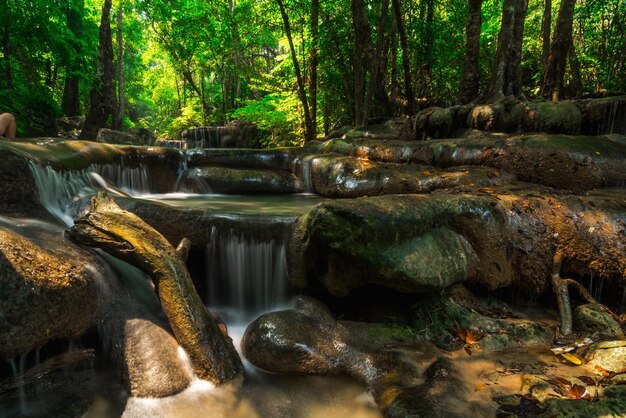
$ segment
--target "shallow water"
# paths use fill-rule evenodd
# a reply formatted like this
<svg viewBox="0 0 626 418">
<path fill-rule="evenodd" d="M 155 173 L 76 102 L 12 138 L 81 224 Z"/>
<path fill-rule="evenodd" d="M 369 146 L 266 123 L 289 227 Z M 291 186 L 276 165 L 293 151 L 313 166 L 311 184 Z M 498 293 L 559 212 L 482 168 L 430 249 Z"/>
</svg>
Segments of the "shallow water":
<svg viewBox="0 0 626 418">
<path fill-rule="evenodd" d="M 258 214 L 290 216 L 297 216 L 305 213 L 312 209 L 315 205 L 326 200 L 317 195 L 311 194 L 260 195 L 242 195 L 208 194 L 168 193 L 166 194 L 142 194 L 135 197 L 146 200 L 155 201 L 179 208 L 207 209 L 216 212 L 236 214 Z"/>
</svg>

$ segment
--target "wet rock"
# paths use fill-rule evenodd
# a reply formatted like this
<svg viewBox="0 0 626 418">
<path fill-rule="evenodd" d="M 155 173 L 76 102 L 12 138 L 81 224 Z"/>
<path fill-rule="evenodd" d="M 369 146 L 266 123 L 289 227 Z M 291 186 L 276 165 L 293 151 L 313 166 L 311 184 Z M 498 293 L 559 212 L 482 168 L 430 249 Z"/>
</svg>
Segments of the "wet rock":
<svg viewBox="0 0 626 418">
<path fill-rule="evenodd" d="M 252 323 L 247 329 L 242 342 L 242 349 L 246 358 L 258 367 L 274 372 L 336 375 L 345 374 L 365 383 L 374 392 L 374 396 L 380 408 L 386 410 L 396 403 L 396 399 L 390 399 L 392 391 L 396 396 L 401 392 L 392 390 L 401 380 L 406 387 L 417 381 L 418 375 L 414 367 L 401 361 L 400 357 L 391 353 L 373 351 L 367 342 L 349 338 L 349 330 L 329 316 L 326 310 L 315 303 L 300 303 L 301 310 L 293 309 L 265 314 Z"/>
<path fill-rule="evenodd" d="M 579 108 L 573 102 L 562 101 L 557 103 L 549 102 L 528 103 L 524 117 L 525 130 L 531 132 L 543 132 L 551 134 L 576 134 L 580 133 L 582 116 Z"/>
<path fill-rule="evenodd" d="M 300 191 L 300 183 L 296 177 L 291 172 L 283 171 L 244 169 L 239 169 L 224 167 L 204 167 L 189 169 L 183 176 L 180 185 L 187 190 L 198 193 L 206 193 L 209 191 L 215 193 L 231 193 L 229 194 L 246 193 L 295 193 Z"/>
<path fill-rule="evenodd" d="M 323 196 L 344 198 L 390 194 L 423 193 L 428 193 L 436 189 L 453 187 L 462 184 L 479 184 L 485 186 L 505 184 L 513 180 L 512 176 L 492 169 L 486 169 L 479 167 L 462 167 L 444 170 L 433 170 L 430 166 L 383 163 L 379 163 L 359 158 L 322 155 L 311 157 L 310 161 L 311 183 L 315 192 Z"/>
<path fill-rule="evenodd" d="M 581 129 L 581 133 L 587 135 L 620 134 L 626 134 L 626 96 L 620 95 L 621 96 L 606 97 L 594 99 L 588 99 L 576 100 L 575 103 L 580 109 L 582 114 Z"/>
<path fill-rule="evenodd" d="M 591 359 L 588 364 L 592 366 L 598 366 L 610 372 L 621 373 L 626 373 L 626 345 L 623 341 L 615 342 L 619 344 L 613 344 L 614 346 L 605 342 L 595 345 L 588 354 Z"/>
<path fill-rule="evenodd" d="M 55 121 L 58 134 L 59 137 L 65 138 L 69 138 L 78 139 L 81 130 L 84 124 L 85 118 L 82 116 L 72 116 L 70 117 L 65 117 L 59 118 Z"/>
<path fill-rule="evenodd" d="M 252 149 L 192 149 L 187 152 L 187 161 L 189 167 L 217 166 L 222 167 L 292 171 L 294 168 L 294 160 L 303 153 L 301 148 L 286 148 L 284 149 L 254 150 Z"/>
<path fill-rule="evenodd" d="M 79 337 L 93 322 L 98 306 L 97 298 L 98 290 L 98 268 L 103 266 L 92 255 L 75 247 L 62 239 L 57 238 L 55 251 L 44 249 L 16 233 L 4 228 L 0 228 L 0 342 L 0 358 L 9 359 L 42 346 L 51 339 L 73 339 Z"/>
<path fill-rule="evenodd" d="M 376 139 L 381 140 L 407 140 L 413 138 L 411 122 L 408 118 L 394 118 L 388 120 L 370 121 L 369 126 L 353 128 L 344 127 L 328 135 L 326 139 L 339 138 L 346 140 Z"/>
<path fill-rule="evenodd" d="M 592 402 L 588 400 L 550 399 L 546 400 L 545 405 L 546 409 L 538 416 L 544 418 L 555 417 L 569 417 L 576 418 L 599 417 L 616 418 L 624 416 L 624 406 L 626 403 L 626 386 L 612 386 L 605 389 L 603 394 L 605 398 Z"/>
<path fill-rule="evenodd" d="M 105 128 L 103 128 L 98 131 L 98 133 L 96 137 L 96 141 L 102 143 L 114 144 L 135 145 L 143 145 L 142 139 L 133 135 L 129 133 Z"/>
<path fill-rule="evenodd" d="M 449 360 L 437 359 L 425 369 L 415 361 L 416 353 L 393 351 L 393 347 L 416 345 L 415 337 L 397 340 L 397 334 L 387 325 L 389 332 L 383 332 L 384 324 L 358 324 L 347 321 L 335 321 L 324 306 L 301 296 L 293 309 L 265 314 L 252 323 L 247 329 L 242 342 L 243 354 L 255 365 L 269 371 L 283 373 L 330 374 L 345 374 L 365 384 L 372 393 L 381 412 L 386 417 L 449 416 L 456 417 L 466 416 L 463 403 L 458 400 L 467 397 L 467 388 L 462 384 L 457 371 Z"/>
<path fill-rule="evenodd" d="M 574 322 L 574 327 L 579 331 L 591 334 L 596 333 L 605 338 L 619 339 L 624 337 L 624 333 L 618 322 L 609 315 L 609 314 L 602 310 L 600 306 L 596 304 L 587 304 L 576 307 L 573 318 Z"/>
<path fill-rule="evenodd" d="M 626 261 L 624 253 L 614 245 L 625 231 L 621 218 L 626 207 L 621 193 L 591 193 L 587 196 L 551 195 L 548 190 L 515 186 L 504 186 L 499 188 L 466 188 L 463 193 L 437 192 L 427 195 L 393 195 L 322 203 L 296 221 L 289 244 L 288 260 L 292 279 L 298 287 L 314 281 L 323 284 L 334 296 L 345 295 L 352 289 L 368 284 L 378 284 L 405 292 L 421 292 L 445 288 L 451 284 L 467 281 L 478 282 L 491 290 L 516 284 L 540 293 L 549 282 L 554 252 L 557 246 L 567 254 L 568 266 L 579 273 L 621 280 Z"/>
<path fill-rule="evenodd" d="M 133 397 L 160 398 L 173 395 L 180 392 L 190 385 L 192 376 L 188 370 L 189 366 L 181 352 L 182 350 L 174 337 L 161 308 L 157 295 L 148 278 L 142 272 L 119 260 L 106 255 L 107 261 L 114 270 L 107 273 L 107 282 L 111 288 L 112 299 L 98 319 L 98 331 L 103 347 L 103 356 L 112 364 L 118 379 Z"/>
<path fill-rule="evenodd" d="M 466 349 L 470 351 L 487 352 L 501 351 L 515 347 L 529 347 L 545 345 L 551 343 L 554 335 L 548 328 L 532 321 L 516 318 L 503 304 L 495 308 L 481 300 L 479 304 L 469 303 L 465 294 L 467 290 L 460 292 L 461 286 L 454 286 L 441 293 L 428 295 L 417 304 L 411 308 L 411 326 L 413 330 L 422 330 L 421 337 L 433 342 L 438 346 L 445 349 L 452 349 L 460 347 L 449 346 L 450 341 L 467 336 L 461 344 L 466 343 Z M 489 316 L 494 312 L 507 312 L 508 318 L 497 318 Z"/>
<path fill-rule="evenodd" d="M 580 192 L 603 187 L 621 187 L 626 181 L 626 137 L 622 135 L 600 136 L 595 137 L 539 134 L 530 134 L 517 136 L 491 135 L 479 132 L 474 132 L 466 138 L 451 140 L 436 140 L 420 142 L 360 141 L 333 140 L 324 143 L 321 152 L 361 157 L 376 161 L 403 163 L 418 163 L 444 167 L 474 165 L 496 168 L 512 174 L 518 179 L 560 189 L 567 189 Z"/>
</svg>

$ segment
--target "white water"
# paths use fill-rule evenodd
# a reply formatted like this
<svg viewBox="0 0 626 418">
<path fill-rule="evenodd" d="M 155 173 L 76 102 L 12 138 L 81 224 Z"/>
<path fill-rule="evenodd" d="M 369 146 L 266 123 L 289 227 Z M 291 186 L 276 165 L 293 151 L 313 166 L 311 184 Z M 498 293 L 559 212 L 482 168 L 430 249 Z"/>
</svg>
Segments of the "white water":
<svg viewBox="0 0 626 418">
<path fill-rule="evenodd" d="M 138 196 L 150 192 L 148 167 L 143 164 L 135 168 L 124 167 L 119 164 L 94 164 L 84 170 L 68 171 L 58 171 L 48 166 L 42 166 L 31 161 L 30 168 L 36 184 L 39 200 L 45 209 L 67 226 L 73 226 L 73 221 L 70 211 L 70 204 L 86 196 L 94 194 L 98 191 L 105 190 L 115 195 L 123 195 Z"/>
<path fill-rule="evenodd" d="M 237 323 L 250 320 L 256 315 L 286 305 L 288 281 L 285 243 L 273 240 L 262 240 L 237 232 L 232 229 L 221 233 L 214 225 L 211 230 L 210 241 L 206 249 L 208 292 L 207 298 L 209 305 L 223 312 L 227 321 Z"/>
</svg>

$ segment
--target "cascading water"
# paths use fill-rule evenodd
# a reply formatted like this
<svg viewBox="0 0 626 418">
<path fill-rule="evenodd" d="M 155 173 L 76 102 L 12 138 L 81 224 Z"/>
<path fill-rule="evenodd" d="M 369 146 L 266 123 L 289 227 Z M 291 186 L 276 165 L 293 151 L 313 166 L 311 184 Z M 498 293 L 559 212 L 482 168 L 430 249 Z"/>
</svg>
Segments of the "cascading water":
<svg viewBox="0 0 626 418">
<path fill-rule="evenodd" d="M 287 295 L 287 265 L 284 241 L 276 239 L 259 239 L 231 229 L 223 233 L 213 226 L 211 230 L 210 242 L 207 247 L 207 256 L 208 304 L 222 311 L 229 322 L 238 323 L 252 319 L 256 315 L 274 309 L 285 304 Z"/>
<path fill-rule="evenodd" d="M 48 166 L 42 166 L 31 161 L 30 166 L 36 185 L 40 203 L 54 216 L 68 226 L 74 225 L 70 210 L 71 203 L 83 197 L 91 195 L 100 190 L 105 190 L 116 195 L 127 195 L 136 196 L 150 192 L 149 173 L 147 166 L 142 164 L 134 168 L 125 167 L 120 164 L 94 164 L 83 170 L 67 171 L 58 171 Z"/>
</svg>

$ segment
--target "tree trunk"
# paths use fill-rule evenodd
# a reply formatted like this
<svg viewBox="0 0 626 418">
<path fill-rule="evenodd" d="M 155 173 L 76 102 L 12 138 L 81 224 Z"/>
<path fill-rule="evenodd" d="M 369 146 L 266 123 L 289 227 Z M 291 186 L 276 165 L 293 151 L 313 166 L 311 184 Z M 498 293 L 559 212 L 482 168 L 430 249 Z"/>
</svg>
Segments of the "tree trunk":
<svg viewBox="0 0 626 418">
<path fill-rule="evenodd" d="M 79 68 L 79 63 L 78 58 L 81 54 L 82 22 L 84 11 L 84 0 L 68 3 L 66 18 L 68 27 L 73 36 L 70 46 L 75 53 L 75 58 L 67 63 L 64 90 L 62 98 L 62 109 L 65 116 L 77 116 L 81 114 L 79 94 L 80 85 Z"/>
<path fill-rule="evenodd" d="M 105 0 L 102 11 L 99 33 L 98 59 L 96 76 L 90 94 L 90 104 L 84 126 L 80 136 L 81 139 L 95 139 L 99 129 L 105 127 L 109 122 L 109 118 L 112 117 L 115 109 L 115 98 L 113 86 L 113 76 L 114 72 L 112 38 L 110 22 L 110 15 L 112 4 L 112 0 Z"/>
<path fill-rule="evenodd" d="M 415 104 L 415 100 L 412 83 L 409 57 L 408 50 L 408 41 L 406 31 L 402 14 L 400 0 L 392 0 L 392 5 L 394 12 L 395 21 L 399 36 L 402 54 L 402 61 L 404 76 L 404 84 L 405 94 L 407 101 L 407 113 L 411 114 L 415 112 L 416 109 Z"/>
<path fill-rule="evenodd" d="M 432 57 L 434 41 L 434 32 L 433 28 L 434 14 L 434 0 L 424 0 L 420 13 L 422 16 L 425 12 L 425 22 L 422 34 L 422 62 L 419 69 L 420 79 L 420 97 L 426 97 L 430 96 L 431 92 L 432 69 L 431 64 L 433 62 Z"/>
<path fill-rule="evenodd" d="M 389 6 L 389 0 L 382 0 L 381 9 L 381 15 L 377 29 L 377 41 L 375 46 L 372 41 L 372 36 L 368 21 L 364 0 L 352 0 L 353 27 L 355 38 L 354 62 L 355 122 L 357 126 L 366 126 L 369 118 L 372 105 L 379 107 L 381 115 L 387 116 L 391 114 L 391 108 L 385 87 L 383 63 L 387 48 L 384 41 L 384 36 Z"/>
<path fill-rule="evenodd" d="M 572 39 L 569 50 L 568 57 L 571 75 L 570 89 L 572 97 L 577 97 L 583 94 L 583 88 L 581 72 L 580 65 L 574 45 Z"/>
<path fill-rule="evenodd" d="M 117 54 L 118 101 L 117 114 L 114 119 L 115 121 L 114 129 L 121 129 L 123 125 L 125 109 L 125 90 L 124 67 L 124 53 L 123 30 L 123 2 L 120 0 L 118 4 L 118 8 L 116 18 L 116 30 Z"/>
<path fill-rule="evenodd" d="M 499 34 L 493 74 L 489 90 L 487 95 L 488 101 L 497 101 L 508 95 L 520 96 L 521 92 L 521 52 L 523 37 L 523 30 L 526 14 L 528 4 L 528 0 L 505 0 L 503 5 L 501 29 Z"/>
<path fill-rule="evenodd" d="M 311 0 L 311 22 L 310 26 L 311 36 L 310 61 L 309 63 L 310 73 L 309 83 L 310 99 L 310 106 L 311 122 L 313 131 L 311 135 L 314 140 L 317 135 L 317 77 L 318 57 L 319 41 L 318 37 L 319 27 L 319 0 Z"/>
<path fill-rule="evenodd" d="M 479 89 L 479 54 L 480 46 L 481 20 L 481 9 L 483 0 L 469 0 L 469 14 L 466 26 L 466 50 L 464 66 L 462 77 L 460 83 L 458 101 L 463 104 L 468 103 L 478 97 Z"/>
<path fill-rule="evenodd" d="M 561 98 L 563 91 L 563 82 L 572 35 L 573 15 L 576 0 L 562 0 L 559 10 L 555 29 L 547 59 L 544 65 L 543 79 L 540 94 L 545 98 L 556 102 Z"/>
<path fill-rule="evenodd" d="M 499 33 L 494 65 L 488 96 L 488 101 L 496 101 L 504 97 L 506 77 L 507 75 L 507 63 L 513 35 L 513 31 L 515 10 L 515 0 L 504 0 L 502 12 L 501 24 L 501 28 Z"/>
<path fill-rule="evenodd" d="M 373 55 L 368 57 L 370 71 L 369 96 L 375 100 L 368 100 L 368 106 L 370 103 L 376 106 L 376 116 L 390 116 L 392 112 L 386 88 L 386 70 L 388 59 L 388 44 L 386 41 L 386 28 L 389 10 L 389 0 L 381 0 L 380 18 L 377 27 L 375 49 L 372 51 Z M 368 116 L 372 113 L 368 111 Z"/>
<path fill-rule="evenodd" d="M 230 338 L 223 333 L 214 317 L 209 314 L 197 293 L 181 256 L 164 237 L 134 214 L 120 209 L 105 193 L 101 193 L 92 199 L 90 213 L 76 221 L 75 225 L 67 231 L 72 238 L 83 244 L 99 248 L 112 255 L 135 266 L 146 273 L 153 281 L 164 312 L 179 343 L 188 353 L 197 376 L 218 384 L 228 381 L 241 374 L 243 366 Z"/>
<path fill-rule="evenodd" d="M 304 80 L 303 78 L 293 42 L 289 20 L 282 0 L 276 0 L 279 6 L 284 25 L 285 33 L 289 42 L 294 70 L 295 71 L 299 97 L 303 108 L 305 123 L 305 143 L 315 139 L 314 134 L 314 129 L 312 121 L 306 93 Z"/>
<path fill-rule="evenodd" d="M 3 31 L 2 36 L 2 48 L 4 64 L 5 80 L 5 84 L 6 88 L 11 89 L 13 88 L 13 79 L 12 74 L 13 74 L 11 62 L 12 55 L 11 55 L 10 30 L 9 24 L 10 20 L 8 4 L 7 0 L 1 0 L 0 2 L 2 13 L 0 13 L 0 17 L 2 18 L 2 27 Z"/>
<path fill-rule="evenodd" d="M 368 105 L 367 107 L 366 72 L 367 56 L 372 54 L 373 47 L 371 37 L 371 33 L 367 19 L 364 0 L 351 0 L 352 9 L 353 27 L 355 39 L 354 50 L 354 62 L 353 66 L 354 76 L 355 121 L 355 126 L 366 126 L 369 115 L 367 113 Z"/>
<path fill-rule="evenodd" d="M 545 66 L 550 50 L 551 19 L 552 7 L 552 0 L 545 0 L 545 4 L 544 9 L 542 25 L 542 36 L 543 40 L 542 47 L 542 62 Z"/>
<path fill-rule="evenodd" d="M 505 90 L 505 95 L 513 95 L 520 98 L 522 91 L 521 56 L 522 52 L 523 36 L 525 19 L 528 6 L 528 0 L 515 0 L 515 8 L 513 30 L 511 45 L 509 52 L 508 71 L 507 84 Z"/>
</svg>

